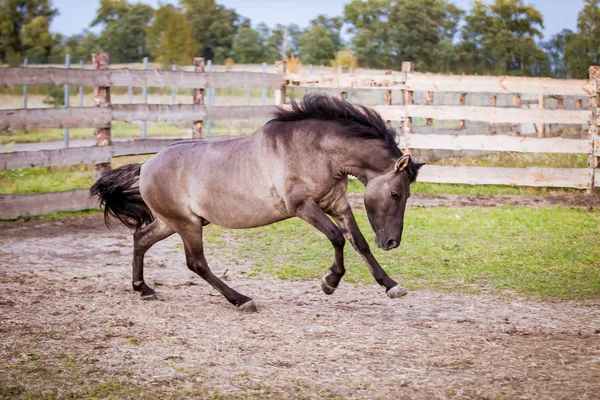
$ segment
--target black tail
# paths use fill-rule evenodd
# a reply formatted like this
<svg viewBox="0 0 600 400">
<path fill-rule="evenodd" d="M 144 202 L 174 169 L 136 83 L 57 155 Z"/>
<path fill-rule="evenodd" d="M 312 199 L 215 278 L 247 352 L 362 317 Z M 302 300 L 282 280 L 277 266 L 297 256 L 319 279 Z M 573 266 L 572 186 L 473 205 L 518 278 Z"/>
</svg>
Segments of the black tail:
<svg viewBox="0 0 600 400">
<path fill-rule="evenodd" d="M 97 196 L 100 202 L 100 206 L 104 208 L 104 216 L 107 226 L 109 226 L 109 214 L 120 220 L 127 227 L 137 230 L 152 222 L 154 218 L 151 211 L 142 198 L 140 192 L 138 182 L 138 178 L 140 174 L 141 164 L 129 164 L 107 172 L 90 188 L 90 196 Z"/>
</svg>

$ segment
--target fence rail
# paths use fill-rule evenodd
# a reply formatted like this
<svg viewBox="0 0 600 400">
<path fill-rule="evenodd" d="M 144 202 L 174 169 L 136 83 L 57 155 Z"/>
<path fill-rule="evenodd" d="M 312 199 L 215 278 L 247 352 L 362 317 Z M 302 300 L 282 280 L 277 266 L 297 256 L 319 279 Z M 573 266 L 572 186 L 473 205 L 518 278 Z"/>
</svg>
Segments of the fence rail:
<svg viewBox="0 0 600 400">
<path fill-rule="evenodd" d="M 88 128 L 106 127 L 110 125 L 111 121 L 121 121 L 125 122 L 140 121 L 165 122 L 185 122 L 195 120 L 227 120 L 261 118 L 269 118 L 276 108 L 267 106 L 221 106 L 208 108 L 204 105 L 189 105 L 179 104 L 175 105 L 157 104 L 112 104 L 111 106 L 102 108 L 92 107 L 81 107 L 75 108 L 0 110 L 0 132 L 11 132 L 24 130 L 62 128 Z"/>
<path fill-rule="evenodd" d="M 596 172 L 600 155 L 598 93 L 598 68 L 590 67 L 590 80 L 566 80 L 539 78 L 477 76 L 456 76 L 415 73 L 410 63 L 405 63 L 399 72 L 354 74 L 341 70 L 334 74 L 304 74 L 286 73 L 285 62 L 276 64 L 278 73 L 216 72 L 205 71 L 203 59 L 194 59 L 194 72 L 151 70 L 109 69 L 107 55 L 94 55 L 94 70 L 59 68 L 0 68 L 0 86 L 13 86 L 41 84 L 95 86 L 96 107 L 0 110 L 0 132 L 58 128 L 96 128 L 97 146 L 23 152 L 0 153 L 0 170 L 81 164 L 108 165 L 116 156 L 152 154 L 178 139 L 146 139 L 112 142 L 110 136 L 111 121 L 189 122 L 195 138 L 202 137 L 204 121 L 221 120 L 269 119 L 276 106 L 214 106 L 214 88 L 263 88 L 263 105 L 266 88 L 275 90 L 275 105 L 285 106 L 287 88 L 338 89 L 340 98 L 347 98 L 352 89 L 385 91 L 385 104 L 374 107 L 386 121 L 398 121 L 402 125 L 398 135 L 399 146 L 409 152 L 413 149 L 439 149 L 588 154 L 588 168 L 504 168 L 458 167 L 426 165 L 418 178 L 422 182 L 561 187 L 593 190 L 600 180 Z M 98 206 L 87 195 L 86 189 L 66 192 L 31 195 L 0 195 L 0 218 L 15 218 L 23 214 L 36 215 L 57 211 L 74 211 Z M 193 104 L 110 104 L 110 90 L 112 86 L 194 88 Z M 588 140 L 545 137 L 544 125 L 551 124 L 590 125 Z M 460 121 L 456 134 L 413 134 L 413 120 L 425 119 L 426 125 L 432 125 L 434 119 Z M 516 124 L 535 123 L 538 137 L 521 137 L 517 131 L 510 136 L 490 134 L 501 123 Z M 433 105 L 434 93 L 460 92 L 460 105 Z M 464 135 L 465 121 L 483 121 L 490 124 L 485 134 Z M 490 94 L 490 106 L 468 106 L 465 101 L 467 93 Z M 540 102 L 532 108 L 523 108 L 521 94 L 537 95 Z M 513 107 L 496 107 L 498 94 L 513 95 Z M 577 97 L 576 109 L 564 109 L 564 96 Z M 558 109 L 548 109 L 543 105 L 546 97 L 558 98 Z M 414 92 L 426 92 L 425 104 L 414 104 Z M 401 105 L 392 105 L 392 91 L 401 92 Z M 589 97 L 590 110 L 581 109 L 582 97 Z"/>
<path fill-rule="evenodd" d="M 247 72 L 205 72 L 201 73 L 184 71 L 174 71 L 150 69 L 146 70 L 118 69 L 92 70 L 46 67 L 44 68 L 0 68 L 0 85 L 7 87 L 44 84 L 59 85 L 65 84 L 87 86 L 112 87 L 126 86 L 142 88 L 147 87 L 208 88 L 230 88 L 247 89 L 256 88 L 277 89 L 281 87 L 282 75 L 269 73 Z"/>
</svg>

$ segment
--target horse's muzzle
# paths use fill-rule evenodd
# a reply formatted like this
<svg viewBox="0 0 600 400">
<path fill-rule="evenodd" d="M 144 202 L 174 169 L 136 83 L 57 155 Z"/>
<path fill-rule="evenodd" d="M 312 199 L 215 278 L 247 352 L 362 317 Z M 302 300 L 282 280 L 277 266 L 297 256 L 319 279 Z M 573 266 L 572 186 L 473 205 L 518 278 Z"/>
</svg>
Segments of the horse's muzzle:
<svg viewBox="0 0 600 400">
<path fill-rule="evenodd" d="M 376 238 L 376 243 L 378 247 L 386 251 L 388 251 L 398 247 L 400 244 L 400 240 L 393 239 L 389 239 L 379 240 L 379 238 Z"/>
</svg>

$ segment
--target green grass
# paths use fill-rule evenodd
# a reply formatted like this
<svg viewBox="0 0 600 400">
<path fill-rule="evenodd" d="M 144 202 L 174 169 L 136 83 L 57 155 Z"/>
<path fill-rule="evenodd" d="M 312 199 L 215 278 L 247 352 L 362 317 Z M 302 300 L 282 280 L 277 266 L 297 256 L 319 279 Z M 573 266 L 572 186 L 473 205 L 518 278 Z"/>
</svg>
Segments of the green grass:
<svg viewBox="0 0 600 400">
<path fill-rule="evenodd" d="M 16 193 L 25 194 L 66 191 L 74 189 L 88 189 L 93 183 L 93 171 L 94 167 L 91 165 L 74 165 L 76 166 L 52 167 L 43 167 L 13 170 L 0 171 L 0 194 L 12 194 Z M 115 158 L 112 164 L 114 168 L 130 163 L 139 162 L 144 162 L 152 156 L 132 156 Z"/>
<path fill-rule="evenodd" d="M 561 188 L 529 187 L 518 187 L 499 185 L 474 185 L 452 184 L 424 183 L 419 182 L 411 184 L 411 194 L 430 194 L 441 195 L 445 194 L 456 195 L 547 195 L 570 194 L 580 194 L 583 192 L 575 189 Z M 363 193 L 365 189 L 361 182 L 355 179 L 350 179 L 348 190 L 351 193 Z"/>
<path fill-rule="evenodd" d="M 564 168 L 587 168 L 587 154 L 540 153 L 497 152 L 487 154 L 475 156 L 461 157 L 450 157 L 433 161 L 432 164 L 448 166 L 466 166 L 489 167 L 522 168 L 531 167 Z"/>
<path fill-rule="evenodd" d="M 89 188 L 93 183 L 93 166 L 85 165 L 78 165 L 80 166 L 37 168 L 0 171 L 0 193 L 5 194 L 19 193 L 24 194 L 65 191 L 73 189 L 78 189 Z"/>
<path fill-rule="evenodd" d="M 600 249 L 597 245 L 597 234 L 600 229 L 600 213 L 564 208 L 506 208 L 467 209 L 447 208 L 411 209 L 406 213 L 403 240 L 400 248 L 386 252 L 372 246 L 373 252 L 387 272 L 410 290 L 425 288 L 466 292 L 478 292 L 482 290 L 509 290 L 523 295 L 545 299 L 583 299 L 600 297 Z M 324 275 L 333 258 L 333 250 L 325 237 L 307 224 L 295 219 L 252 230 L 227 230 L 211 225 L 206 231 L 207 241 L 217 246 L 223 241 L 225 232 L 239 244 L 233 254 L 242 261 L 252 260 L 255 265 L 253 272 L 258 275 L 270 274 L 283 279 L 306 278 L 317 279 Z M 362 259 L 347 245 L 345 249 L 347 273 L 345 280 L 349 282 L 370 283 L 374 281 Z M 370 244 L 374 243 L 374 234 L 364 213 L 357 213 L 357 221 Z"/>
</svg>

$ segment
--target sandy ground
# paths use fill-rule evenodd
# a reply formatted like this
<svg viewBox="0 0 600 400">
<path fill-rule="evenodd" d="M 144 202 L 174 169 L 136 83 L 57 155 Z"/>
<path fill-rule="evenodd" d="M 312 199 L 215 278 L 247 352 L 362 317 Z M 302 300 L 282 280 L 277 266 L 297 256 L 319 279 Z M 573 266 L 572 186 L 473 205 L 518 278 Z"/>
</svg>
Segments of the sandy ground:
<svg viewBox="0 0 600 400">
<path fill-rule="evenodd" d="M 125 228 L 106 230 L 99 215 L 51 221 L 34 221 L 0 225 L 0 397 L 52 398 L 103 397 L 192 398 L 339 398 L 432 399 L 437 398 L 600 399 L 600 300 L 573 302 L 535 302 L 514 296 L 466 295 L 417 291 L 400 300 L 389 300 L 377 285 L 359 286 L 343 283 L 333 296 L 323 295 L 317 281 L 281 281 L 270 277 L 250 278 L 246 272 L 255 265 L 251 259 L 241 266 L 232 261 L 236 243 L 221 249 L 209 245 L 207 257 L 217 275 L 227 270 L 229 285 L 257 300 L 259 314 L 242 314 L 186 268 L 178 236 L 157 244 L 147 255 L 146 279 L 159 293 L 156 301 L 144 301 L 130 290 L 131 236 Z"/>
</svg>

